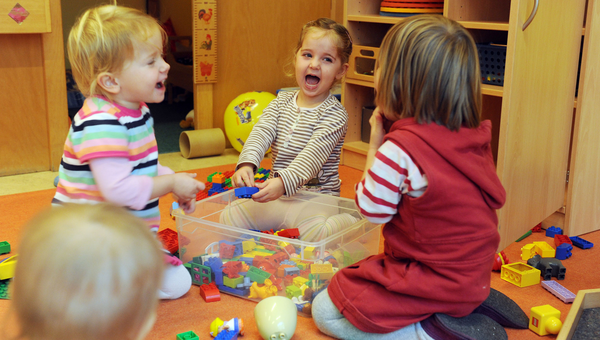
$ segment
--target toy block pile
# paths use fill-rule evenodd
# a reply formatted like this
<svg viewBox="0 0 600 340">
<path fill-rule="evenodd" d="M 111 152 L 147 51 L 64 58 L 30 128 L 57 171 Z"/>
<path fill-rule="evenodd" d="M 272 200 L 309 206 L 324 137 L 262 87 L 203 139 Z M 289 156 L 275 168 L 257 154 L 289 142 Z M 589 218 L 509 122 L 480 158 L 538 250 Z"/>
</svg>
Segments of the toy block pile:
<svg viewBox="0 0 600 340">
<path fill-rule="evenodd" d="M 214 195 L 220 193 L 227 191 L 233 188 L 231 181 L 234 171 L 227 171 L 225 172 L 216 172 L 208 176 L 205 185 L 205 189 L 197 193 L 196 200 L 199 201 L 206 198 Z M 260 167 L 256 173 L 254 178 L 255 182 L 261 183 L 267 180 L 271 171 Z"/>
<path fill-rule="evenodd" d="M 348 265 L 353 257 L 345 251 L 339 250 L 324 253 L 322 261 L 318 250 L 310 246 L 298 248 L 282 239 L 278 241 L 277 236 L 285 235 L 291 238 L 298 237 L 298 232 L 294 229 L 285 229 L 279 231 L 262 233 L 264 237 L 245 234 L 234 240 L 221 240 L 212 244 L 206 249 L 207 253 L 193 258 L 190 262 L 184 264 L 192 276 L 192 282 L 201 286 L 200 293 L 207 302 L 220 300 L 219 291 L 251 299 L 261 299 L 277 295 L 285 295 L 295 303 L 299 312 L 310 314 L 311 303 L 316 294 L 323 290 L 340 265 Z"/>
</svg>

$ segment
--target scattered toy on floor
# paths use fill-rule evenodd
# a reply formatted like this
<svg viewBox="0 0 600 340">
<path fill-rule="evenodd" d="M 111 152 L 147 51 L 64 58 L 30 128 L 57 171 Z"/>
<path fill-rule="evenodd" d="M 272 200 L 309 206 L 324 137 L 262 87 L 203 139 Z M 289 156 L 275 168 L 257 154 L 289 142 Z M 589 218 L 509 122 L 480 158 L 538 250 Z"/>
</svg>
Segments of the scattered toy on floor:
<svg viewBox="0 0 600 340">
<path fill-rule="evenodd" d="M 297 319 L 297 309 L 295 304 L 288 298 L 280 296 L 273 296 L 264 299 L 257 304 L 254 310 L 254 314 L 258 329 L 261 336 L 264 340 L 276 339 L 281 340 L 287 340 L 291 339 L 296 329 Z"/>
</svg>

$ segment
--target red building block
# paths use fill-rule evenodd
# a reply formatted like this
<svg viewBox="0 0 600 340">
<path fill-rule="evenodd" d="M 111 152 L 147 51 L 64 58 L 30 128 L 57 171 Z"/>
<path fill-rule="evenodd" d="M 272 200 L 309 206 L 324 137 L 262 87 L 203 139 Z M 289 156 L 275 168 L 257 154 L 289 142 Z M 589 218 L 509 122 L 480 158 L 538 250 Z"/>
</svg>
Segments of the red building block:
<svg viewBox="0 0 600 340">
<path fill-rule="evenodd" d="M 298 228 L 292 228 L 288 229 L 284 229 L 278 232 L 278 236 L 286 237 L 288 238 L 297 239 L 299 236 L 299 232 Z"/>
<path fill-rule="evenodd" d="M 555 234 L 554 237 L 554 242 L 557 247 L 562 244 L 565 243 L 572 245 L 574 245 L 569 237 L 569 236 L 561 234 Z"/>
<path fill-rule="evenodd" d="M 542 226 L 541 222 L 539 223 L 535 226 L 535 227 L 530 230 L 533 232 L 542 232 L 541 224 Z"/>
<path fill-rule="evenodd" d="M 165 228 L 157 233 L 157 236 L 163 245 L 164 248 L 172 254 L 173 254 L 179 250 L 178 236 L 177 232 L 169 228 Z"/>
<path fill-rule="evenodd" d="M 224 259 L 230 259 L 234 257 L 235 247 L 234 245 L 230 245 L 225 243 L 221 243 L 219 246 L 219 256 Z"/>
<path fill-rule="evenodd" d="M 227 275 L 230 278 L 236 278 L 241 276 L 238 273 L 242 270 L 242 263 L 244 262 L 238 261 L 230 261 L 223 264 L 223 274 Z"/>
<path fill-rule="evenodd" d="M 212 282 L 208 284 L 204 284 L 200 286 L 200 294 L 205 301 L 208 302 L 220 301 L 220 293 L 217 286 L 216 286 L 215 282 Z"/>
</svg>

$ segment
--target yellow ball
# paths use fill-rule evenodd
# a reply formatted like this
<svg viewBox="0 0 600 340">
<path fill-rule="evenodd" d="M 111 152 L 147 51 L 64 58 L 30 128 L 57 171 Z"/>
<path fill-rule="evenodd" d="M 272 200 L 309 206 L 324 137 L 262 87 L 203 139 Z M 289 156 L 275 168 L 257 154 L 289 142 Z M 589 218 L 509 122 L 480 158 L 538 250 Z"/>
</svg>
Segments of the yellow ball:
<svg viewBox="0 0 600 340">
<path fill-rule="evenodd" d="M 248 92 L 240 95 L 230 102 L 225 111 L 224 118 L 224 125 L 226 134 L 233 148 L 241 152 L 244 144 L 249 136 L 252 129 L 257 122 L 263 111 L 276 96 L 267 92 Z"/>
</svg>

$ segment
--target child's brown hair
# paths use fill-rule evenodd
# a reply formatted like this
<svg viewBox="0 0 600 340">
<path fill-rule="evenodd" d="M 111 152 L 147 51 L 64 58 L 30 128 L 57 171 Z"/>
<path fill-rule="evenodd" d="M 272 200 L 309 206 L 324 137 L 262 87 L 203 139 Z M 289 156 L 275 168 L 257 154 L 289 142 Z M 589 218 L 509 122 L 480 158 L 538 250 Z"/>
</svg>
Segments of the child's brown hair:
<svg viewBox="0 0 600 340">
<path fill-rule="evenodd" d="M 428 123 L 435 122 L 456 131 L 461 127 L 473 128 L 479 126 L 482 101 L 479 64 L 476 46 L 472 37 L 466 29 L 456 22 L 440 15 L 418 15 L 406 19 L 393 26 L 384 38 L 376 65 L 376 72 L 379 72 L 375 102 L 384 112 L 396 114 L 400 118 L 414 117 L 418 123 Z"/>
</svg>

